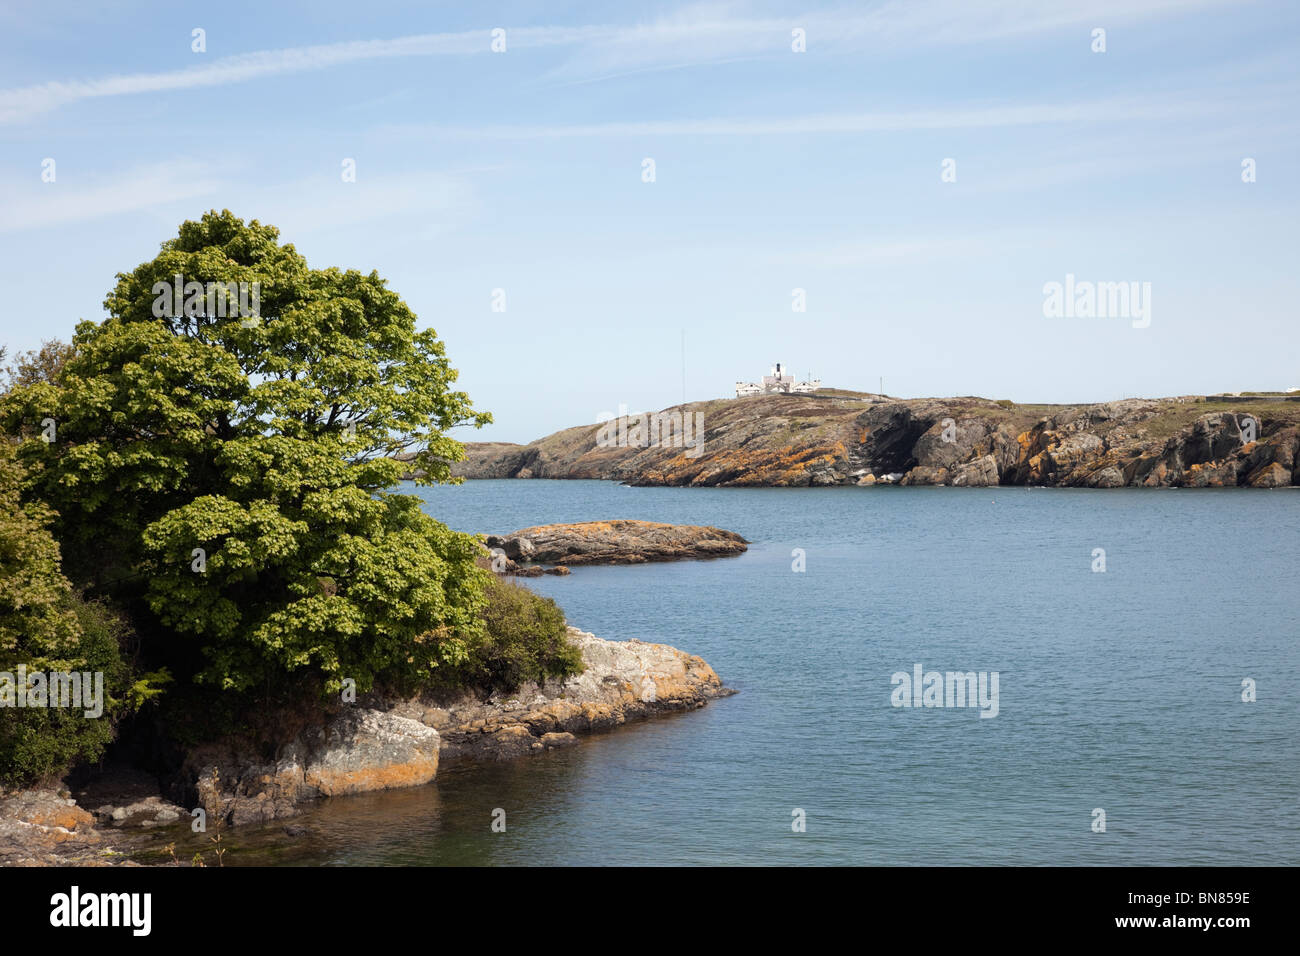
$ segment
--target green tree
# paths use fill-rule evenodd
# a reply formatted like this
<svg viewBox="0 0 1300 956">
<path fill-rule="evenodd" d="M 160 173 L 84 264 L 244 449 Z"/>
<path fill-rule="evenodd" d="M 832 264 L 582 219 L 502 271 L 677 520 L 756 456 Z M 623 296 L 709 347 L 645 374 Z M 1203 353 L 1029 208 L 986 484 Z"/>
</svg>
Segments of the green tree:
<svg viewBox="0 0 1300 956">
<path fill-rule="evenodd" d="M 15 656 L 20 647 L 34 655 L 31 661 L 44 664 L 74 653 L 80 636 L 76 615 L 63 604 L 71 586 L 60 571 L 59 546 L 46 528 L 52 516 L 48 508 L 38 503 L 23 503 L 20 497 L 22 468 L 15 459 L 12 444 L 0 437 L 0 654 L 6 655 L 6 663 L 26 662 Z"/>
<path fill-rule="evenodd" d="M 54 377 L 15 387 L 0 404 L 0 425 L 24 437 L 20 453 L 29 470 L 28 492 L 57 509 L 55 529 L 74 579 L 143 599 L 178 655 L 198 649 L 197 681 L 235 691 L 282 686 L 287 675 L 311 675 L 332 691 L 350 677 L 364 691 L 378 679 L 414 683 L 430 679 L 439 666 L 460 663 L 480 631 L 485 572 L 475 566 L 479 544 L 424 515 L 415 498 L 390 492 L 406 468 L 421 468 L 427 482 L 450 480 L 450 463 L 463 458 L 463 447 L 446 433 L 454 426 L 491 421 L 451 386 L 457 378 L 434 331 L 416 329 L 416 317 L 376 273 L 311 268 L 274 227 L 240 220 L 227 211 L 184 223 L 156 258 L 121 276 L 105 303 L 109 319 L 78 324 L 70 355 Z M 237 312 L 241 282 L 259 308 L 256 316 Z M 399 464 L 391 456 L 414 448 L 415 463 Z"/>
<path fill-rule="evenodd" d="M 53 381 L 57 379 L 63 366 L 72 355 L 72 346 L 57 339 L 43 340 L 40 350 L 30 350 L 18 354 L 12 364 L 0 373 L 0 389 L 6 390 L 15 386 L 26 386 L 42 381 Z M 0 362 L 4 361 L 7 350 L 0 347 Z"/>
<path fill-rule="evenodd" d="M 19 785 L 60 775 L 76 761 L 97 759 L 112 739 L 115 722 L 154 694 L 167 675 L 150 674 L 133 684 L 129 665 L 122 659 L 121 644 L 127 630 L 124 619 L 105 604 L 81 600 L 61 572 L 59 549 L 47 526 L 52 514 L 40 503 L 23 503 L 20 498 L 21 470 L 9 441 L 0 437 L 0 671 L 5 674 L 0 701 L 0 784 Z M 86 672 L 102 674 L 104 696 L 102 714 L 88 717 L 84 708 L 16 707 L 19 666 L 27 673 Z"/>
</svg>

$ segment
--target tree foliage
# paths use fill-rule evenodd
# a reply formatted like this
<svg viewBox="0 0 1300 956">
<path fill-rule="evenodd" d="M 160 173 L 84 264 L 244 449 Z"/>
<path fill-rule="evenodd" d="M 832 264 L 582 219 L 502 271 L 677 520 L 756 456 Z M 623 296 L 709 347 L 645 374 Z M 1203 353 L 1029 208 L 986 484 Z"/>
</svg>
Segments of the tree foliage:
<svg viewBox="0 0 1300 956">
<path fill-rule="evenodd" d="M 494 576 L 488 585 L 483 634 L 469 646 L 467 658 L 458 673 L 462 683 L 485 689 L 512 692 L 525 682 L 540 682 L 552 677 L 567 677 L 583 670 L 580 650 L 568 641 L 565 615 L 552 599 L 539 596 L 527 588 Z"/>
<path fill-rule="evenodd" d="M 58 545 L 48 531 L 49 509 L 40 503 L 23 503 L 20 497 L 21 471 L 10 442 L 0 437 L 0 672 L 5 672 L 12 697 L 0 711 L 0 784 L 17 785 L 56 776 L 76 761 L 97 759 L 112 739 L 115 722 L 137 708 L 167 680 L 167 674 L 154 673 L 135 680 L 120 650 L 127 626 L 119 614 L 101 602 L 87 602 L 74 592 L 61 572 Z M 102 673 L 103 713 L 88 717 L 83 707 L 17 707 L 16 683 L 26 683 L 19 673 Z"/>
<path fill-rule="evenodd" d="M 362 690 L 377 680 L 426 681 L 440 666 L 460 664 L 482 628 L 484 572 L 474 565 L 479 545 L 424 515 L 413 497 L 391 493 L 403 470 L 419 468 L 428 482 L 450 480 L 449 464 L 464 456 L 449 429 L 491 421 L 451 386 L 457 378 L 434 331 L 417 329 L 415 315 L 376 273 L 313 268 L 269 226 L 213 212 L 183 225 L 155 258 L 120 276 L 105 303 L 109 319 L 78 324 L 69 355 L 54 375 L 18 384 L 0 403 L 0 426 L 24 438 L 19 453 L 28 468 L 27 495 L 51 503 L 66 565 L 73 579 L 143 600 L 167 638 L 202 653 L 195 678 L 219 688 L 246 690 L 282 683 L 290 674 L 312 673 L 332 690 L 351 677 Z M 260 291 L 260 314 L 254 318 L 221 306 L 227 283 L 246 283 Z M 219 293 L 174 299 L 168 291 L 178 276 Z M 393 454 L 417 448 L 415 463 L 399 465 Z M 56 423 L 53 442 L 40 429 L 49 419 Z"/>
<path fill-rule="evenodd" d="M 72 346 L 57 339 L 43 340 L 40 350 L 29 350 L 18 354 L 12 363 L 0 373 L 0 387 L 6 389 L 18 386 L 27 386 L 39 382 L 56 380 L 61 372 L 63 366 L 71 356 L 73 351 Z M 0 348 L 0 362 L 4 361 L 8 349 Z"/>
<path fill-rule="evenodd" d="M 61 572 L 59 546 L 47 529 L 51 516 L 49 508 L 40 503 L 24 503 L 20 496 L 22 470 L 8 441 L 0 439 L 0 653 L 6 662 L 17 661 L 20 648 L 31 655 L 31 661 L 46 663 L 64 658 L 75 653 L 80 633 L 76 616 L 64 603 L 71 586 Z"/>
</svg>

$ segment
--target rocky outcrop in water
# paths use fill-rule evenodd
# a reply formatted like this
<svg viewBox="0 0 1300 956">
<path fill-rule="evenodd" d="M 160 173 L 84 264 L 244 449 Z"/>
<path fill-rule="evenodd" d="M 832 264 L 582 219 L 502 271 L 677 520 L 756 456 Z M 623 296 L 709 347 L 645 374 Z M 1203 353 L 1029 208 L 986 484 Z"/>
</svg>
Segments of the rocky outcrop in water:
<svg viewBox="0 0 1300 956">
<path fill-rule="evenodd" d="M 95 818 L 75 801 L 67 791 L 38 788 L 0 795 L 0 866 L 109 865 L 114 862 L 115 852 L 95 827 Z"/>
<path fill-rule="evenodd" d="M 711 526 L 678 525 L 636 520 L 619 519 L 530 527 L 504 535 L 488 535 L 485 542 L 490 549 L 500 549 L 508 559 L 518 562 L 541 562 L 567 566 L 594 564 L 624 564 L 730 556 L 744 553 L 749 542 L 738 534 Z"/>
<path fill-rule="evenodd" d="M 495 695 L 485 700 L 466 694 L 448 700 L 426 699 L 395 703 L 392 713 L 405 715 L 437 729 L 443 741 L 443 753 L 446 758 L 505 759 L 578 743 L 578 735 L 607 730 L 635 720 L 701 708 L 711 700 L 732 694 L 705 660 L 666 645 L 637 641 L 611 642 L 569 626 L 568 637 L 582 652 L 584 672 L 567 679 L 527 684 L 512 693 Z"/>
<path fill-rule="evenodd" d="M 1300 484 L 1300 401 L 1243 397 L 1211 402 L 1197 396 L 1163 399 L 1135 399 L 1081 406 L 1033 406 L 971 398 L 898 400 L 859 392 L 810 395 L 777 395 L 689 404 L 665 411 L 703 415 L 703 441 L 695 448 L 600 445 L 597 424 L 568 429 L 526 445 L 466 445 L 468 458 L 452 468 L 462 477 L 601 478 L 643 485 L 746 486 L 901 485 L 1046 485 L 1066 487 L 1280 487 Z"/>
<path fill-rule="evenodd" d="M 193 794 L 197 806 L 203 808 L 210 820 L 236 824 L 271 820 L 297 814 L 299 805 L 318 798 L 425 784 L 435 778 L 442 743 L 436 730 L 415 720 L 371 708 L 358 706 L 345 709 L 322 726 L 305 730 L 279 749 L 273 760 L 262 757 L 248 741 L 233 740 L 198 748 L 189 755 L 181 775 L 184 789 Z"/>
<path fill-rule="evenodd" d="M 582 736 L 660 715 L 690 711 L 733 693 L 703 659 L 663 644 L 607 641 L 569 626 L 567 638 L 581 650 L 585 671 L 573 677 L 526 684 L 513 692 L 482 698 L 470 693 L 368 703 L 347 708 L 316 729 L 304 730 L 269 758 L 250 742 L 232 740 L 195 749 L 188 757 L 179 784 L 184 799 L 205 811 L 207 828 L 272 821 L 298 815 L 305 804 L 324 797 L 419 785 L 433 781 L 442 760 L 504 760 L 578 744 Z M 82 795 L 97 808 L 95 815 L 79 806 L 68 791 L 33 789 L 0 796 L 0 865 L 105 865 L 123 862 L 132 834 L 114 830 L 110 845 L 108 827 L 135 826 L 136 844 L 149 827 L 188 826 L 191 812 L 139 791 L 144 776 L 127 772 Z"/>
<path fill-rule="evenodd" d="M 237 737 L 190 751 L 172 789 L 179 805 L 161 799 L 151 776 L 120 768 L 108 778 L 97 778 L 79 792 L 83 806 L 67 791 L 32 789 L 0 795 L 0 864 L 42 865 L 115 863 L 124 858 L 117 846 L 129 846 L 153 828 L 190 826 L 192 807 L 203 810 L 208 829 L 282 819 L 299 814 L 303 805 L 321 798 L 425 784 L 434 779 L 444 758 L 462 760 L 506 759 L 574 745 L 582 735 L 612 729 L 631 721 L 696 709 L 732 693 L 703 659 L 662 644 L 608 641 L 569 626 L 568 639 L 581 650 L 584 671 L 574 677 L 527 684 L 510 693 L 482 697 L 468 692 L 387 701 L 372 697 L 301 731 L 268 754 L 261 743 Z M 105 838 L 111 827 L 115 829 L 112 846 Z"/>
<path fill-rule="evenodd" d="M 633 720 L 699 708 L 712 699 L 732 694 L 704 660 L 662 644 L 606 641 L 569 626 L 568 637 L 582 652 L 584 672 L 569 679 L 527 684 L 511 694 L 498 694 L 486 699 L 467 693 L 446 697 L 428 696 L 415 700 L 372 700 L 347 708 L 319 728 L 303 731 L 268 760 L 249 742 L 230 741 L 191 752 L 182 775 L 185 789 L 212 821 L 241 824 L 293 817 L 303 804 L 323 797 L 426 784 L 435 778 L 441 758 L 504 759 L 575 744 L 578 735 L 609 729 Z"/>
</svg>

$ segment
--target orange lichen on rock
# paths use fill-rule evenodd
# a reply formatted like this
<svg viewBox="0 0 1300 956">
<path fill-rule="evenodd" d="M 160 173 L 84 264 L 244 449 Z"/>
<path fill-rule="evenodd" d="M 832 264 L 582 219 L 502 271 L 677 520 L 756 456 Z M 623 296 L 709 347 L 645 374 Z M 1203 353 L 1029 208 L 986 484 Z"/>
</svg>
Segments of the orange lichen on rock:
<svg viewBox="0 0 1300 956">
<path fill-rule="evenodd" d="M 729 556 L 742 553 L 747 549 L 747 540 L 734 532 L 710 526 L 678 525 L 630 519 L 616 519 L 530 527 L 504 535 L 486 535 L 485 542 L 489 548 L 498 549 L 509 559 L 520 562 L 551 563 L 562 566 L 606 563 L 615 564 Z"/>
<path fill-rule="evenodd" d="M 784 446 L 775 449 L 763 448 L 744 448 L 730 449 L 692 459 L 684 455 L 676 456 L 659 469 L 649 469 L 642 477 L 642 484 L 749 486 L 758 485 L 767 486 L 800 485 L 808 484 L 808 470 L 820 465 L 832 465 L 845 456 L 843 441 L 832 444 L 806 447 Z"/>
<path fill-rule="evenodd" d="M 715 698 L 730 695 L 713 669 L 702 659 L 666 645 L 637 641 L 609 642 L 569 626 L 567 639 L 581 650 L 585 671 L 569 678 L 525 685 L 512 694 L 485 702 L 472 694 L 431 707 L 414 700 L 402 705 L 399 711 L 438 729 L 446 756 L 500 759 L 538 752 L 554 745 L 572 743 L 570 735 L 606 730 L 657 714 L 697 709 Z"/>
</svg>

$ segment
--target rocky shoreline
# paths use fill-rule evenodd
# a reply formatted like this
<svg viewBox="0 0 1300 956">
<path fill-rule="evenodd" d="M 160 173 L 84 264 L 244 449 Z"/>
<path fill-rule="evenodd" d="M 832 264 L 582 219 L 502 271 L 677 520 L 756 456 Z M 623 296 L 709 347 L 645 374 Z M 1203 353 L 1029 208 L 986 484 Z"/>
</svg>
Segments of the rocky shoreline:
<svg viewBox="0 0 1300 956">
<path fill-rule="evenodd" d="M 0 865 L 106 865 L 125 861 L 143 832 L 189 826 L 194 810 L 203 810 L 208 829 L 290 818 L 320 798 L 426 784 L 434 780 L 441 764 L 465 761 L 505 760 L 578 744 L 582 736 L 660 715 L 694 710 L 733 693 L 703 659 L 663 644 L 605 640 L 570 626 L 567 636 L 581 651 L 585 671 L 568 679 L 526 684 L 515 692 L 482 699 L 468 693 L 403 700 L 364 699 L 299 734 L 269 759 L 248 742 L 230 740 L 192 750 L 171 790 L 175 803 L 158 794 L 149 775 L 133 774 L 74 793 L 65 789 L 31 789 L 0 796 Z"/>
<path fill-rule="evenodd" d="M 466 443 L 467 460 L 453 464 L 454 475 L 469 478 L 607 479 L 648 486 L 731 486 L 938 485 L 980 487 L 1007 485 L 1102 488 L 1221 487 L 1273 488 L 1300 485 L 1300 400 L 1193 396 L 1126 400 L 1080 406 L 1035 406 L 973 397 L 901 400 L 867 393 L 831 392 L 811 395 L 774 395 L 686 404 L 656 414 L 703 416 L 703 440 L 692 448 L 601 443 L 598 425 L 572 427 L 525 445 Z"/>
<path fill-rule="evenodd" d="M 80 807 L 67 789 L 37 788 L 0 795 L 0 866 L 105 866 L 122 862 L 124 851 L 98 829 L 93 815 Z"/>
<path fill-rule="evenodd" d="M 578 743 L 581 736 L 607 731 L 630 722 L 703 708 L 711 701 L 734 694 L 703 659 L 667 645 L 637 641 L 609 641 L 570 626 L 567 636 L 582 652 L 585 672 L 567 679 L 527 684 L 511 695 L 497 695 L 483 702 L 468 694 L 449 700 L 407 701 L 396 704 L 391 713 L 405 716 L 437 730 L 441 737 L 444 760 L 502 760 Z"/>
</svg>

